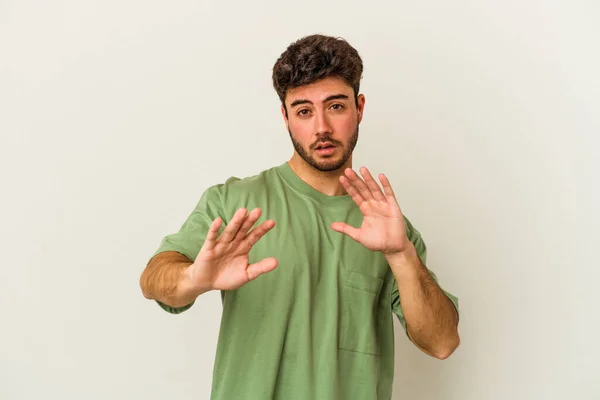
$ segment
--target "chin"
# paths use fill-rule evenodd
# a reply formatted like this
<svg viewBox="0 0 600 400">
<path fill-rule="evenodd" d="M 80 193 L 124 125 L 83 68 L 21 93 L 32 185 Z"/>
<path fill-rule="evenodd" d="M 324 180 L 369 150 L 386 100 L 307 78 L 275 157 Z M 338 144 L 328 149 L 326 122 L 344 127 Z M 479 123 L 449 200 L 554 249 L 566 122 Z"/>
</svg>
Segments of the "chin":
<svg viewBox="0 0 600 400">
<path fill-rule="evenodd" d="M 314 160 L 314 162 L 310 164 L 317 169 L 321 171 L 326 172 L 336 171 L 343 167 L 345 163 L 345 160 L 337 159 L 333 159 L 331 160 L 320 161 Z"/>
</svg>

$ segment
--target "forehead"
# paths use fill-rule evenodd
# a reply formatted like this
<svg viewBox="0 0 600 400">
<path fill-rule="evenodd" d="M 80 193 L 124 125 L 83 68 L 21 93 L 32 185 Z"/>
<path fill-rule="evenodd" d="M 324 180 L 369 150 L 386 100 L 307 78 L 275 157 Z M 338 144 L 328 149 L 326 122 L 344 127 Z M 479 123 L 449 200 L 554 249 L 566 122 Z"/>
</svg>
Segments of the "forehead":
<svg viewBox="0 0 600 400">
<path fill-rule="evenodd" d="M 322 102 L 329 96 L 340 94 L 344 94 L 351 98 L 353 97 L 353 90 L 351 86 L 346 83 L 343 79 L 335 77 L 329 77 L 309 84 L 290 89 L 286 95 L 286 103 L 289 104 L 296 100 L 301 99 L 309 100 L 314 103 Z"/>
</svg>

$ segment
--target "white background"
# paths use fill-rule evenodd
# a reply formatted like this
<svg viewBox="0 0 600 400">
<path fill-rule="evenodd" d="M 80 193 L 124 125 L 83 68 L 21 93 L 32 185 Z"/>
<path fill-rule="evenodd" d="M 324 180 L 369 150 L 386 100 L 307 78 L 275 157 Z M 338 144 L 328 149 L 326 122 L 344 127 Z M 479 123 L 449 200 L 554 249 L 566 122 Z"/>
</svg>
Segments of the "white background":
<svg viewBox="0 0 600 400">
<path fill-rule="evenodd" d="M 461 297 L 461 346 L 449 360 L 441 361 L 426 356 L 408 342 L 398 323 L 394 399 L 600 399 L 600 336 L 598 239 L 600 98 L 600 5 L 595 1 L 539 1 L 297 2 L 140 1 L 60 1 L 0 0 L 0 169 L 1 173 L 0 242 L 0 399 L 208 399 L 221 309 L 218 292 L 205 295 L 187 313 L 173 317 L 142 297 L 137 279 L 163 236 L 178 229 L 205 189 L 232 176 L 245 177 L 290 159 L 292 148 L 271 83 L 272 64 L 289 43 L 306 34 L 321 33 L 345 37 L 358 49 L 365 62 L 362 90 L 367 100 L 355 163 L 389 175 L 404 211 L 424 236 L 429 247 L 429 265 L 446 289 Z"/>
</svg>

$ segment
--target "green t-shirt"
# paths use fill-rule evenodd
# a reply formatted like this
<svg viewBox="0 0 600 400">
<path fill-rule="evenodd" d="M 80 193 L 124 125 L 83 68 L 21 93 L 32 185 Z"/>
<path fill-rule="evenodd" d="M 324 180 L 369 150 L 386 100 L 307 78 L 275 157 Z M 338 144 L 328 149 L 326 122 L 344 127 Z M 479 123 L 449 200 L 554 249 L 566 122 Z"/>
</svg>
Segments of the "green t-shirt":
<svg viewBox="0 0 600 400">
<path fill-rule="evenodd" d="M 328 196 L 314 189 L 299 178 L 286 162 L 254 176 L 241 179 L 233 177 L 206 190 L 195 208 L 178 232 L 165 237 L 156 253 L 164 251 L 178 251 L 194 261 L 202 245 L 211 222 L 218 216 L 224 220 L 221 231 L 238 208 L 262 208 L 262 214 L 256 226 L 266 219 L 273 219 L 277 225 L 259 241 L 250 252 L 250 263 L 274 256 L 279 263 L 277 268 L 236 290 L 221 292 L 223 310 L 213 374 L 212 400 L 308 399 L 315 400 L 391 399 L 394 371 L 394 352 L 393 313 L 397 316 L 402 325 L 406 329 L 395 279 L 382 253 L 370 251 L 347 236 L 330 229 L 331 222 L 342 221 L 358 228 L 362 222 L 362 213 L 349 196 Z M 407 233 L 425 264 L 426 260 L 426 246 L 419 233 L 406 218 Z M 189 309 L 193 304 L 176 309 L 160 303 L 162 308 L 172 313 L 179 313 Z M 445 291 L 452 301 L 458 311 L 458 299 Z"/>
</svg>

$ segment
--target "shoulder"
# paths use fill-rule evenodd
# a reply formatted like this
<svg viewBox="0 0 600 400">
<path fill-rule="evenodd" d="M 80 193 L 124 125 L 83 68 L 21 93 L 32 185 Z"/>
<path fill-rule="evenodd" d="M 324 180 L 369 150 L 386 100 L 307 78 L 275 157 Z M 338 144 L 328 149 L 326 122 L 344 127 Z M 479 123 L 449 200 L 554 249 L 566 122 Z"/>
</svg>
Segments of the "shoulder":
<svg viewBox="0 0 600 400">
<path fill-rule="evenodd" d="M 254 174 L 242 177 L 238 176 L 231 176 L 223 182 L 209 187 L 206 192 L 209 193 L 209 197 L 218 197 L 221 201 L 225 201 L 228 199 L 235 199 L 241 197 L 245 197 L 252 193 L 262 193 L 273 181 L 273 180 L 278 178 L 277 167 L 272 167 Z"/>
<path fill-rule="evenodd" d="M 233 176 L 229 177 L 221 186 L 221 190 L 228 191 L 252 191 L 260 187 L 265 185 L 275 177 L 277 173 L 276 171 L 277 167 L 271 167 L 252 175 L 244 176 L 246 177 Z"/>
</svg>

